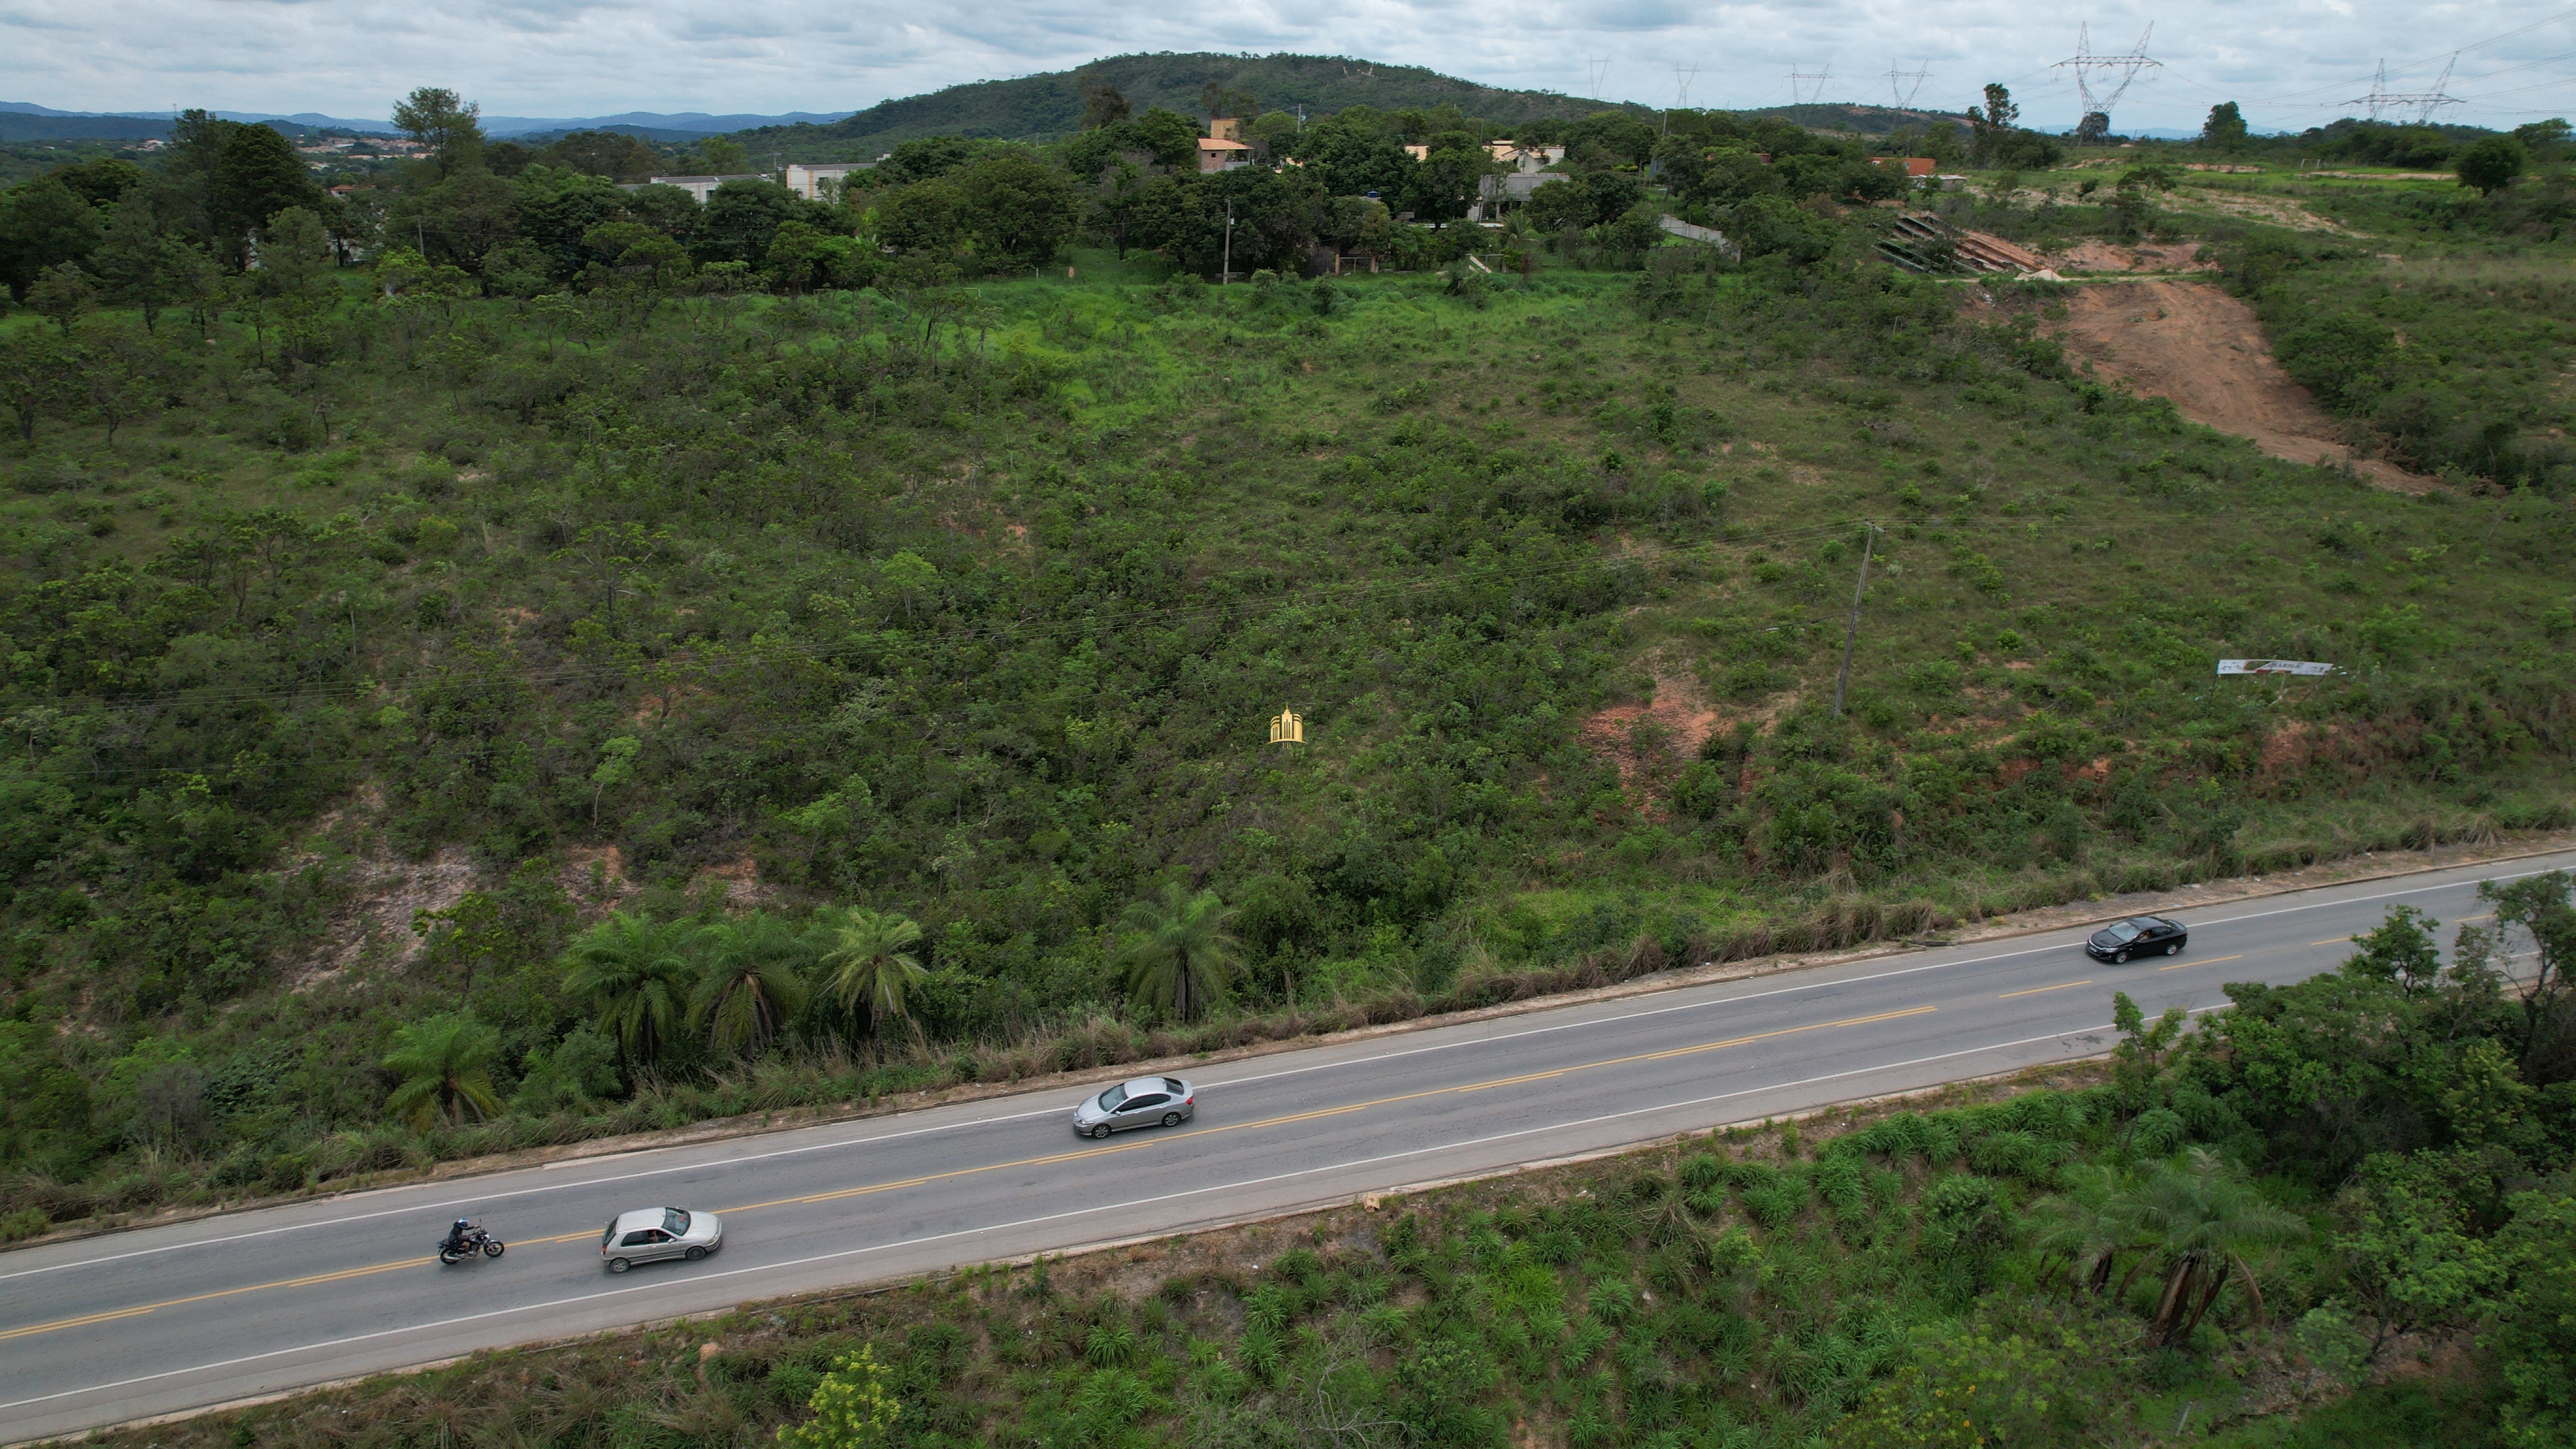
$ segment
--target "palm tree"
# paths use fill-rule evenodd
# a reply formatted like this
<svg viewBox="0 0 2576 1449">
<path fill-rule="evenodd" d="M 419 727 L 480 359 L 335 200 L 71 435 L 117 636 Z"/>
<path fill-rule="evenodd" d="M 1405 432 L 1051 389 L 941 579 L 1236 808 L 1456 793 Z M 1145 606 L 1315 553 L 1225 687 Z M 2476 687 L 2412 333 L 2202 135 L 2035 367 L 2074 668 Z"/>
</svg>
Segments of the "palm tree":
<svg viewBox="0 0 2576 1449">
<path fill-rule="evenodd" d="M 574 964 L 564 983 L 567 993 L 591 1002 L 601 1026 L 615 1038 L 626 1061 L 649 1067 L 686 1009 L 694 971 L 686 950 L 689 932 L 677 925 L 655 922 L 645 915 L 617 912 L 575 941 L 568 954 Z"/>
<path fill-rule="evenodd" d="M 502 1105 L 486 1069 L 499 1050 L 498 1032 L 461 1011 L 434 1016 L 394 1031 L 394 1049 L 383 1058 L 383 1065 L 405 1077 L 388 1099 L 387 1108 L 426 1131 L 441 1114 L 460 1126 L 470 1118 L 478 1120 L 497 1115 Z"/>
<path fill-rule="evenodd" d="M 895 913 L 853 908 L 825 931 L 821 964 L 832 973 L 827 988 L 845 1010 L 864 1006 L 870 1018 L 871 1034 L 881 1039 L 887 1021 L 907 1017 L 907 993 L 920 984 L 927 974 L 910 948 L 923 938 L 922 928 L 913 920 Z"/>
<path fill-rule="evenodd" d="M 2161 1250 L 2169 1275 L 2151 1327 L 2151 1339 L 2158 1344 L 2186 1341 L 2232 1277 L 2243 1282 L 2259 1317 L 2264 1306 L 2248 1253 L 2304 1236 L 2307 1227 L 2299 1217 L 2272 1206 L 2245 1180 L 2232 1162 L 2203 1148 L 2192 1148 L 2176 1163 L 2161 1168 L 2142 1188 L 2114 1199 L 2112 1206 Z"/>
<path fill-rule="evenodd" d="M 1223 993 L 1237 960 L 1237 943 L 1227 930 L 1230 918 L 1213 890 L 1190 893 L 1178 882 L 1167 883 L 1160 902 L 1140 901 L 1130 904 L 1120 923 L 1129 934 L 1114 957 L 1139 1001 L 1190 1021 Z"/>
<path fill-rule="evenodd" d="M 2031 1212 L 2041 1227 L 2032 1244 L 2049 1263 L 2062 1254 L 2068 1261 L 2072 1276 L 2096 1297 L 2108 1287 L 2119 1255 L 2145 1246 L 2127 1208 L 2122 1191 L 2130 1185 L 2126 1174 L 2111 1167 L 2095 1165 L 2067 1169 L 2065 1190 L 2034 1202 Z"/>
<path fill-rule="evenodd" d="M 724 922 L 706 929 L 706 967 L 691 1000 L 691 1024 L 705 1028 L 711 1049 L 754 1055 L 764 1049 L 787 1020 L 805 1005 L 809 990 L 800 970 L 811 954 L 805 938 L 775 917 L 762 912 L 740 922 Z"/>
</svg>

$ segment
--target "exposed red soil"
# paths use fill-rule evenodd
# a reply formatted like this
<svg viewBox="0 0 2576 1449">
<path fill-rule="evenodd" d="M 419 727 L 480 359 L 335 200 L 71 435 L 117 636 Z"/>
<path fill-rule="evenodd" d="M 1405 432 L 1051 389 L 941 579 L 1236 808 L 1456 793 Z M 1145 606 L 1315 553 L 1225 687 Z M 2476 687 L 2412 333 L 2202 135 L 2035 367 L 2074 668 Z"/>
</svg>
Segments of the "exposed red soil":
<svg viewBox="0 0 2576 1449">
<path fill-rule="evenodd" d="M 2247 438 L 2275 457 L 2303 464 L 2347 465 L 2380 487 L 2420 494 L 2439 486 L 2438 480 L 2408 471 L 2384 459 L 2358 457 L 2343 439 L 2343 428 L 2321 410 L 2310 393 L 2290 379 L 2272 355 L 2250 306 L 2214 287 L 2197 281 L 2155 280 L 2067 288 L 2067 319 L 2050 327 L 2072 358 L 2091 364 L 2094 374 L 2143 394 L 2166 397 L 2188 420 Z"/>
</svg>

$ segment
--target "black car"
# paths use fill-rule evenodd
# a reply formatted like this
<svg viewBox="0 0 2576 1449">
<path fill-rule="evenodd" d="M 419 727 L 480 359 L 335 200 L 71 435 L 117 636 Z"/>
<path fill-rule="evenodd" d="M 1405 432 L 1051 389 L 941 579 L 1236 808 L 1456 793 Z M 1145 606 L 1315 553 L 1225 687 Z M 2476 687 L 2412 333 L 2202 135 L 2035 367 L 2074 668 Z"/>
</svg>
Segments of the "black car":
<svg viewBox="0 0 2576 1449">
<path fill-rule="evenodd" d="M 2086 943 L 2086 952 L 2095 958 L 2117 964 L 2125 962 L 2134 956 L 2179 954 L 2188 942 L 2188 930 L 2181 924 L 2161 917 L 2141 916 L 2118 921 L 2094 934 Z"/>
</svg>

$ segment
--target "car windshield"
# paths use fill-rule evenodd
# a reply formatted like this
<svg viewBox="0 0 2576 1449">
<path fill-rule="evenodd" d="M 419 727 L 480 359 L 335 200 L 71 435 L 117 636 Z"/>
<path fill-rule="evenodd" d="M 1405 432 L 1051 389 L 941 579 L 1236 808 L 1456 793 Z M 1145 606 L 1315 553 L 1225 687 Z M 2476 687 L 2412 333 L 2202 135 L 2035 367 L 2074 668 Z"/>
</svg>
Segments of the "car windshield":
<svg viewBox="0 0 2576 1449">
<path fill-rule="evenodd" d="M 1109 1089 L 1100 1096 L 1099 1103 L 1104 1109 L 1114 1109 L 1123 1103 L 1128 1095 L 1126 1086 L 1122 1084 Z"/>
<path fill-rule="evenodd" d="M 663 1222 L 663 1229 L 674 1236 L 685 1234 L 689 1227 L 691 1219 L 690 1214 L 684 1211 L 675 1209 L 666 1209 Z"/>
<path fill-rule="evenodd" d="M 2141 934 L 2142 928 L 2138 922 L 2122 921 L 2109 926 L 2107 933 L 2115 940 L 2124 942 L 2132 940 Z"/>
</svg>

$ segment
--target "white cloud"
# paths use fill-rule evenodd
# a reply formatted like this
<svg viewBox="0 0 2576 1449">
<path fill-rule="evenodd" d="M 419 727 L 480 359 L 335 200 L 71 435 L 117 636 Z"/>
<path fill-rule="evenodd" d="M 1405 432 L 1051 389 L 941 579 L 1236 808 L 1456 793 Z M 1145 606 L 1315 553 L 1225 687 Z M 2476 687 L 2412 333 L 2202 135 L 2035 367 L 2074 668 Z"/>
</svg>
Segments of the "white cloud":
<svg viewBox="0 0 2576 1449">
<path fill-rule="evenodd" d="M 2460 56 L 2445 116 L 2500 126 L 2576 110 L 2576 61 L 2549 61 L 2482 86 L 2481 77 L 2576 50 L 2576 13 L 2532 0 L 2399 6 L 2386 0 L 2132 3 L 2081 12 L 1980 0 L 1925 5 L 1882 0 L 1488 0 L 1327 0 L 1127 9 L 1064 2 L 975 6 L 952 0 L 629 0 L 432 0 L 0 0 L 0 95 L 64 108 L 122 110 L 197 104 L 222 109 L 380 116 L 413 84 L 451 85 L 496 114 L 575 115 L 631 110 L 758 112 L 846 110 L 963 81 L 1037 73 L 1127 51 L 1304 51 L 1423 65 L 1486 83 L 1585 93 L 1588 57 L 1609 57 L 1605 93 L 1658 106 L 1673 99 L 1675 66 L 1696 66 L 1694 104 L 1747 107 L 1787 101 L 1790 70 L 1832 67 L 1827 99 L 1886 101 L 1891 67 L 1931 69 L 1916 104 L 1958 109 L 1989 79 L 2010 84 L 2032 125 L 2070 127 L 2080 107 L 2069 75 L 2050 67 L 2075 51 L 2077 19 L 2090 22 L 2096 52 L 2122 50 L 2152 21 L 2159 68 L 2141 73 L 2114 117 L 2123 127 L 2194 127 L 2213 102 L 2236 99 L 2257 128 L 2303 128 L 2349 112 L 2384 57 L 2393 91 L 2431 85 L 2450 47 L 2537 26 Z"/>
</svg>

